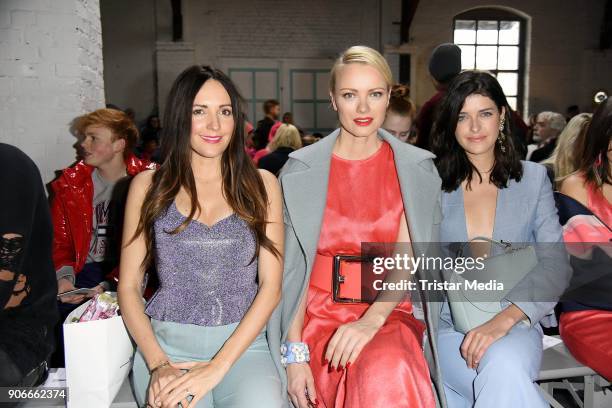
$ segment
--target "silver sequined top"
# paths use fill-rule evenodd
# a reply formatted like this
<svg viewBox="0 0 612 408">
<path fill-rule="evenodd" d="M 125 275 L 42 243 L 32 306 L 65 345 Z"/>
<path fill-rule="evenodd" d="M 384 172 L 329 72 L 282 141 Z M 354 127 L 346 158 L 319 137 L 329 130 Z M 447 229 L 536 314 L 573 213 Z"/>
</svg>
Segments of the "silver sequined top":
<svg viewBox="0 0 612 408">
<path fill-rule="evenodd" d="M 146 306 L 146 314 L 157 320 L 194 324 L 202 326 L 214 326 L 225 325 L 240 321 L 250 306 L 257 292 L 257 258 L 250 264 L 256 246 L 255 237 L 245 221 L 233 214 L 219 221 L 210 227 L 194 219 L 181 233 L 173 235 L 168 233 L 176 228 L 185 218 L 177 209 L 173 201 L 165 213 L 156 220 L 154 225 L 157 269 L 160 283 L 159 288 Z"/>
</svg>

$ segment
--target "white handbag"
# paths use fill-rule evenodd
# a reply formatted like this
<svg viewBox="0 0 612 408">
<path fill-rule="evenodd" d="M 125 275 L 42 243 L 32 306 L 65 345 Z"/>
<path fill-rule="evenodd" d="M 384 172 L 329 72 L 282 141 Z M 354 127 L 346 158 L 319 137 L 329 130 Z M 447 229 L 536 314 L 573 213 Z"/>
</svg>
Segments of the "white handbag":
<svg viewBox="0 0 612 408">
<path fill-rule="evenodd" d="M 98 407 L 110 407 L 131 369 L 134 351 L 134 347 L 121 316 L 117 316 L 107 319 L 76 323 L 70 323 L 73 317 L 80 317 L 92 300 L 90 300 L 70 313 L 63 325 L 67 385 L 69 392 L 67 404 L 67 408 Z"/>
<path fill-rule="evenodd" d="M 461 274 L 453 272 L 448 282 L 457 284 L 459 290 L 448 290 L 447 295 L 455 329 L 464 334 L 476 327 L 487 322 L 502 310 L 502 301 L 515 286 L 537 265 L 538 261 L 535 250 L 533 246 L 513 247 L 510 243 L 494 240 L 484 237 L 476 237 L 468 242 L 464 243 L 457 253 L 457 257 L 461 257 L 465 248 L 471 241 L 478 240 L 487 241 L 494 245 L 501 247 L 504 252 L 498 255 L 489 257 L 481 262 L 486 266 L 481 270 L 472 269 Z M 496 290 L 483 294 L 482 290 L 477 289 L 470 285 L 466 289 L 466 282 L 475 280 L 481 283 L 494 280 L 503 283 L 503 290 Z"/>
</svg>

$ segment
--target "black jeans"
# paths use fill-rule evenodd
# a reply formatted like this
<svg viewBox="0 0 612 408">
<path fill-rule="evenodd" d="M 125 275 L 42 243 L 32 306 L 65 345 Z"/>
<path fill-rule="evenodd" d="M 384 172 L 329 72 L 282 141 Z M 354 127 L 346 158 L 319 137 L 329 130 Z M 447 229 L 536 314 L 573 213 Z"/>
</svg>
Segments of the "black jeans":
<svg viewBox="0 0 612 408">
<path fill-rule="evenodd" d="M 15 386 L 21 383 L 23 375 L 19 369 L 15 364 L 10 356 L 2 349 L 0 349 L 0 387 L 4 387 Z"/>
<path fill-rule="evenodd" d="M 47 367 L 46 360 L 42 362 L 30 372 L 24 375 L 15 364 L 12 358 L 2 349 L 0 349 L 0 387 L 30 387 L 37 386 L 45 380 L 47 375 Z M 16 407 L 19 403 L 10 403 L 0 403 L 0 408 L 9 408 Z"/>
</svg>

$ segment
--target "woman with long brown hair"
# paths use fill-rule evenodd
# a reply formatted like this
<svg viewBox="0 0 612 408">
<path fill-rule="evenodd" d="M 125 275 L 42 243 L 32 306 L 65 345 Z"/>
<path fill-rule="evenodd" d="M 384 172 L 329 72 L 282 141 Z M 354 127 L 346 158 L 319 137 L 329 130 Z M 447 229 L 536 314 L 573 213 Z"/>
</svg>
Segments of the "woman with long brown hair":
<svg viewBox="0 0 612 408">
<path fill-rule="evenodd" d="M 133 179 L 126 208 L 121 274 L 119 300 L 125 324 L 138 345 L 133 371 L 136 396 L 140 404 L 156 407 L 213 407 L 234 406 L 281 407 L 285 405 L 279 374 L 266 339 L 265 325 L 280 299 L 283 240 L 283 229 L 280 188 L 273 174 L 255 169 L 245 151 L 243 100 L 231 80 L 220 71 L 204 66 L 192 66 L 181 73 L 174 83 L 168 98 L 164 119 L 162 154 L 164 161 L 159 170 L 146 172 Z M 155 265 L 161 286 L 145 307 L 140 296 L 144 270 Z"/>
</svg>

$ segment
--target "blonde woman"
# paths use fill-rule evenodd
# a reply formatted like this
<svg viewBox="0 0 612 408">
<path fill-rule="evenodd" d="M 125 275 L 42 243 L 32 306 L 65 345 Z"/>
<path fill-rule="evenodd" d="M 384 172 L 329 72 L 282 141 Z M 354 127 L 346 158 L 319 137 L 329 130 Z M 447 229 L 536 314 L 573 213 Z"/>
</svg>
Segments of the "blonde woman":
<svg viewBox="0 0 612 408">
<path fill-rule="evenodd" d="M 318 142 L 291 154 L 280 176 L 285 206 L 285 226 L 286 245 L 281 320 L 283 361 L 286 365 L 289 395 L 294 407 L 305 408 L 314 406 L 362 408 L 379 407 L 435 407 L 428 366 L 423 353 L 422 342 L 425 325 L 413 316 L 411 302 L 342 303 L 332 290 L 332 266 L 335 255 L 361 256 L 361 242 L 425 242 L 438 240 L 440 184 L 430 153 L 402 142 L 381 129 L 389 103 L 392 77 L 388 64 L 376 50 L 362 46 L 354 46 L 345 51 L 335 63 L 330 73 L 330 98 L 341 127 Z M 355 270 L 345 265 L 342 271 L 347 286 L 359 278 L 359 264 Z"/>
<path fill-rule="evenodd" d="M 559 136 L 557 144 L 551 157 L 540 163 L 547 167 L 547 169 L 552 170 L 555 187 L 558 189 L 565 178 L 576 171 L 575 156 L 576 147 L 581 144 L 581 141 L 585 136 L 592 118 L 592 114 L 588 113 L 582 113 L 573 117 L 566 126 Z"/>
<path fill-rule="evenodd" d="M 274 137 L 267 147 L 270 153 L 258 160 L 258 168 L 267 170 L 276 175 L 278 175 L 280 170 L 288 159 L 290 153 L 302 147 L 299 131 L 294 125 L 282 123 L 278 129 Z"/>
</svg>

